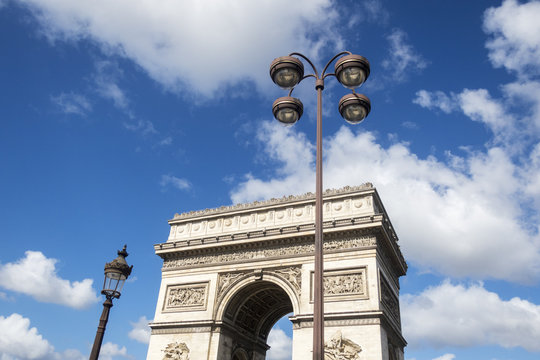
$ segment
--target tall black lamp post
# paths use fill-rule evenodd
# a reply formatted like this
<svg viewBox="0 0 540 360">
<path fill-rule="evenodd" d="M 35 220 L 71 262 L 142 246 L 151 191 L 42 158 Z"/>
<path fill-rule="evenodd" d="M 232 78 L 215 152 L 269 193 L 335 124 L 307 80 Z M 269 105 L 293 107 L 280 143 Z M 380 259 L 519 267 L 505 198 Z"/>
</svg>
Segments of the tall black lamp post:
<svg viewBox="0 0 540 360">
<path fill-rule="evenodd" d="M 315 78 L 315 88 L 317 92 L 317 123 L 316 152 L 316 202 L 315 235 L 314 284 L 313 345 L 313 360 L 324 360 L 324 350 L 323 259 L 322 162 L 322 91 L 324 87 L 324 80 L 329 76 L 335 76 L 341 84 L 352 90 L 352 94 L 347 94 L 340 99 L 338 109 L 342 117 L 351 124 L 359 124 L 369 114 L 371 107 L 370 101 L 365 95 L 355 93 L 355 89 L 363 84 L 369 75 L 370 69 L 368 60 L 361 56 L 346 52 L 340 52 L 328 61 L 321 74 L 307 57 L 299 53 L 294 52 L 287 56 L 276 58 L 270 65 L 270 75 L 275 84 L 283 88 L 290 90 L 288 96 L 278 98 L 273 104 L 273 114 L 277 120 L 286 125 L 293 125 L 303 114 L 303 105 L 300 100 L 291 96 L 295 86 L 303 80 L 309 77 Z M 314 74 L 304 75 L 304 66 L 301 60 L 294 56 L 302 57 L 313 69 Z M 334 73 L 326 73 L 329 66 L 336 58 Z"/>
<path fill-rule="evenodd" d="M 105 275 L 103 289 L 101 292 L 107 298 L 103 304 L 103 309 L 97 330 L 95 339 L 89 360 L 98 360 L 100 350 L 102 343 L 104 334 L 108 320 L 110 309 L 113 305 L 112 300 L 114 298 L 120 298 L 122 288 L 126 279 L 128 278 L 131 273 L 133 266 L 128 265 L 125 259 L 128 255 L 126 249 L 126 245 L 124 245 L 123 249 L 118 252 L 118 257 L 109 263 L 106 263 L 104 270 Z"/>
</svg>

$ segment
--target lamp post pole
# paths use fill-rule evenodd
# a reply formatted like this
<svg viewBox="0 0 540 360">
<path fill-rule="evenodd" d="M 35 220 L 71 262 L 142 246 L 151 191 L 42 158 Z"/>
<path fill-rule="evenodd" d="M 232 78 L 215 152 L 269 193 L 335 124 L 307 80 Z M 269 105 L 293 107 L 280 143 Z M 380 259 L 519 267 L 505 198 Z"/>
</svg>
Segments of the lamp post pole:
<svg viewBox="0 0 540 360">
<path fill-rule="evenodd" d="M 270 67 L 270 74 L 274 82 L 284 89 L 290 89 L 289 96 L 278 98 L 273 105 L 273 113 L 277 120 L 286 125 L 291 125 L 298 121 L 303 112 L 303 106 L 300 100 L 290 96 L 296 85 L 307 77 L 315 77 L 315 88 L 317 92 L 316 154 L 316 186 L 314 260 L 314 298 L 313 321 L 313 360 L 324 360 L 324 298 L 323 275 L 324 269 L 323 246 L 323 222 L 322 129 L 322 92 L 324 88 L 324 79 L 329 76 L 334 76 L 346 87 L 352 89 L 354 93 L 343 96 L 339 103 L 339 111 L 346 121 L 353 124 L 361 123 L 368 114 L 371 108 L 370 100 L 363 95 L 355 93 L 354 89 L 362 84 L 369 75 L 369 62 L 363 57 L 346 52 L 341 52 L 333 57 L 326 65 L 320 76 L 312 61 L 300 53 L 292 53 L 288 56 L 277 58 L 273 61 Z M 309 63 L 315 73 L 304 76 L 304 67 L 301 61 L 292 55 L 299 56 Z M 326 73 L 328 66 L 339 57 L 335 65 L 335 73 Z"/>
<path fill-rule="evenodd" d="M 91 353 L 89 359 L 92 360 L 98 360 L 99 354 L 103 339 L 105 331 L 109 316 L 110 309 L 113 305 L 112 300 L 108 296 L 103 304 L 103 310 L 100 319 L 94 342 Z"/>
<path fill-rule="evenodd" d="M 105 331 L 109 316 L 110 309 L 113 305 L 112 298 L 120 298 L 123 285 L 125 281 L 131 273 L 133 266 L 128 265 L 125 259 L 128 255 L 126 248 L 125 244 L 123 250 L 118 251 L 118 257 L 109 263 L 106 263 L 104 271 L 105 275 L 103 289 L 101 292 L 107 298 L 103 304 L 103 308 L 89 360 L 97 360 L 99 356 L 100 351 Z"/>
</svg>

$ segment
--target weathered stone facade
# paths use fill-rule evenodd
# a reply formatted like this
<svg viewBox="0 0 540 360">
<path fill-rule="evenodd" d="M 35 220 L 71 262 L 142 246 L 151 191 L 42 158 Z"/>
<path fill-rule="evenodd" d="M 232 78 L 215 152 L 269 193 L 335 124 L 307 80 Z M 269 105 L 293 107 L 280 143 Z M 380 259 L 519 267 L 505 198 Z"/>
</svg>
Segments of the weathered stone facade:
<svg viewBox="0 0 540 360">
<path fill-rule="evenodd" d="M 175 358 L 215 360 L 244 359 L 265 360 L 268 333 L 276 321 L 288 313 L 293 325 L 293 359 L 303 359 L 311 354 L 313 317 L 314 195 L 308 194 L 176 215 L 169 223 L 171 227 L 168 241 L 155 245 L 155 252 L 164 259 L 161 283 L 147 359 L 152 360 Z M 324 261 L 325 359 L 364 359 L 403 360 L 403 349 L 406 343 L 401 334 L 399 303 L 399 277 L 405 275 L 407 267 L 398 245 L 398 239 L 375 189 L 368 184 L 358 187 L 327 191 L 324 196 Z"/>
</svg>

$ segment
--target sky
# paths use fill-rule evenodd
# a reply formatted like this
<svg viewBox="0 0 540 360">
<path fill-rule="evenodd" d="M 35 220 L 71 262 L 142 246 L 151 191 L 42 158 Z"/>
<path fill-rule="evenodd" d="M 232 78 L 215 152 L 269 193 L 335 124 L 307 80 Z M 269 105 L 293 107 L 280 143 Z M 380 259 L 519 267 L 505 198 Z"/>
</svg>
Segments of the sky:
<svg viewBox="0 0 540 360">
<path fill-rule="evenodd" d="M 154 254 L 153 245 L 168 240 L 169 220 L 177 213 L 315 191 L 315 95 L 313 79 L 305 79 L 292 93 L 304 103 L 304 115 L 295 126 L 284 128 L 272 117 L 271 102 L 287 94 L 272 83 L 267 70 L 273 59 L 296 51 L 307 55 L 320 70 L 333 56 L 344 49 L 368 58 L 372 73 L 360 91 L 371 99 L 372 111 L 361 125 L 351 126 L 340 117 L 336 104 L 349 91 L 328 77 L 323 96 L 324 188 L 338 188 L 371 182 L 376 187 L 400 239 L 399 244 L 410 268 L 401 281 L 401 308 L 406 360 L 532 360 L 540 357 L 540 33 L 540 1 L 317 0 L 227 1 L 119 0 L 0 0 L 0 359 L 88 359 L 102 307 L 103 268 L 126 243 L 133 272 L 111 311 L 100 359 L 144 359 L 161 277 L 162 260 Z M 270 360 L 290 359 L 291 325 L 284 317 L 270 334 Z"/>
</svg>

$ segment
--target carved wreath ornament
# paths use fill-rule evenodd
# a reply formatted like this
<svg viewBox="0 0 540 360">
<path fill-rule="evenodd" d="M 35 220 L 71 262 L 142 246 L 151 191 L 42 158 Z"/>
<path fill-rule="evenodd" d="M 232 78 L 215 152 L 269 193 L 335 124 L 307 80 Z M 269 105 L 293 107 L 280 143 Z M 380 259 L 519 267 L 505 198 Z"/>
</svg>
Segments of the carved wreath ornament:
<svg viewBox="0 0 540 360">
<path fill-rule="evenodd" d="M 176 343 L 172 343 L 168 344 L 165 350 L 162 351 L 166 354 L 164 354 L 163 360 L 189 360 L 189 354 L 190 350 L 189 349 L 185 343 L 180 343 L 174 342 Z"/>
<path fill-rule="evenodd" d="M 358 360 L 359 358 L 358 354 L 362 351 L 361 346 L 355 343 L 351 340 L 343 337 L 341 332 L 339 329 L 332 337 L 329 341 L 325 342 L 324 351 L 324 360 Z"/>
</svg>

